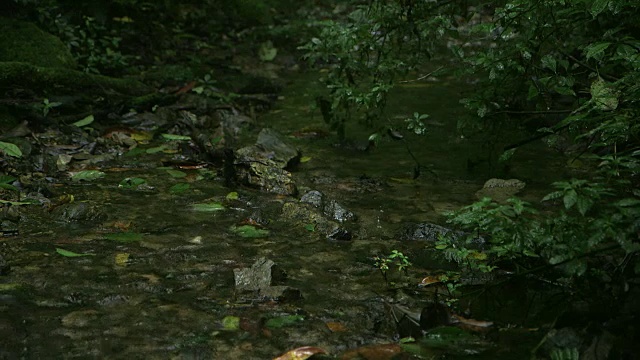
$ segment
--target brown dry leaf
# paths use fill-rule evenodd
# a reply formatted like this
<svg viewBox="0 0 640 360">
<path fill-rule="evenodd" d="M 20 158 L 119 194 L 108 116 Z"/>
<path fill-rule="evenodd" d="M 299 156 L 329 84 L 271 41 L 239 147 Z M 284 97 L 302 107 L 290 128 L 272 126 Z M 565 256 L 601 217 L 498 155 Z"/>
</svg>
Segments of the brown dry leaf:
<svg viewBox="0 0 640 360">
<path fill-rule="evenodd" d="M 128 220 L 115 220 L 112 226 L 122 231 L 127 231 L 131 228 L 132 224 L 132 221 Z"/>
<path fill-rule="evenodd" d="M 400 345 L 393 343 L 389 344 L 385 344 L 371 345 L 358 348 L 347 352 L 342 355 L 341 360 L 353 360 L 357 359 L 372 360 L 389 360 L 393 358 L 397 355 L 403 352 L 403 350 Z"/>
<path fill-rule="evenodd" d="M 304 360 L 316 354 L 327 354 L 327 352 L 321 348 L 315 347 L 305 346 L 307 347 L 302 347 L 292 350 L 291 350 L 284 354 L 280 356 L 273 359 L 274 360 Z"/>
<path fill-rule="evenodd" d="M 484 331 L 489 327 L 493 326 L 493 322 L 483 321 L 472 319 L 468 319 L 455 314 L 451 316 L 453 320 L 458 322 L 461 326 L 459 327 L 463 327 L 467 330 L 472 331 Z"/>
<path fill-rule="evenodd" d="M 434 276 L 432 275 L 433 276 L 428 276 L 422 279 L 419 285 L 420 286 L 427 286 L 438 283 L 442 283 L 441 278 L 439 275 Z"/>
<path fill-rule="evenodd" d="M 326 322 L 326 326 L 333 332 L 345 332 L 347 331 L 347 327 L 343 324 L 339 322 Z"/>
</svg>

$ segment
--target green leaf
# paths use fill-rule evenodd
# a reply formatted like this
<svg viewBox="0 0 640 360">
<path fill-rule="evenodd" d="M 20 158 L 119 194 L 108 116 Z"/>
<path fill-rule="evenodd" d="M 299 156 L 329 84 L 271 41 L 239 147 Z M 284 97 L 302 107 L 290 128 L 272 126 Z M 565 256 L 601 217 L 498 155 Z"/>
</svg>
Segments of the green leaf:
<svg viewBox="0 0 640 360">
<path fill-rule="evenodd" d="M 270 319 L 265 323 L 265 327 L 273 329 L 294 325 L 304 320 L 304 316 L 300 315 L 287 315 Z"/>
<path fill-rule="evenodd" d="M 212 212 L 221 211 L 225 210 L 225 208 L 222 204 L 215 202 L 210 202 L 208 203 L 201 203 L 193 204 L 191 205 L 191 209 L 195 211 L 206 212 Z"/>
<path fill-rule="evenodd" d="M 146 149 L 145 152 L 148 154 L 152 154 L 164 151 L 167 148 L 164 146 L 157 146 L 159 147 L 154 147 Z"/>
<path fill-rule="evenodd" d="M 167 169 L 166 172 L 171 176 L 175 178 L 183 178 L 187 176 L 187 175 L 185 172 L 177 170 L 171 169 Z"/>
<path fill-rule="evenodd" d="M 8 175 L 0 175 L 0 184 L 6 184 L 16 181 L 14 180 L 18 180 L 16 178 Z"/>
<path fill-rule="evenodd" d="M 11 201 L 0 199 L 0 204 L 9 204 L 13 206 L 26 205 L 35 205 L 40 203 L 36 200 L 22 201 Z"/>
<path fill-rule="evenodd" d="M 14 157 L 18 157 L 18 158 L 22 156 L 22 153 L 20 149 L 14 144 L 6 142 L 0 141 L 0 151 L 4 152 L 6 155 Z"/>
<path fill-rule="evenodd" d="M 553 71 L 554 72 L 556 72 L 556 65 L 557 67 L 556 59 L 551 55 L 545 55 L 541 60 L 542 65 L 547 68 Z"/>
<path fill-rule="evenodd" d="M 576 201 L 578 212 L 579 210 L 580 214 L 584 216 L 589 209 L 590 209 L 593 204 L 593 202 L 590 198 L 583 196 L 579 196 Z"/>
<path fill-rule="evenodd" d="M 617 109 L 619 103 L 618 98 L 615 91 L 611 85 L 610 85 L 601 78 L 599 78 L 592 83 L 590 91 L 592 96 L 592 99 L 596 108 L 605 111 L 611 111 Z"/>
<path fill-rule="evenodd" d="M 127 189 L 131 188 L 135 188 L 140 185 L 145 184 L 146 180 L 141 178 L 135 177 L 131 177 L 133 178 L 126 178 L 121 181 L 118 186 L 120 188 L 127 188 Z"/>
<path fill-rule="evenodd" d="M 142 234 L 133 232 L 120 232 L 122 233 L 117 233 L 105 234 L 104 237 L 105 239 L 119 242 L 124 243 L 128 243 L 141 241 L 143 237 L 142 238 Z"/>
<path fill-rule="evenodd" d="M 600 57 L 603 53 L 611 44 L 610 42 L 600 42 L 602 43 L 597 43 L 591 44 L 585 48 L 585 55 L 587 59 L 592 58 L 599 59 Z"/>
<path fill-rule="evenodd" d="M 72 124 L 73 125 L 77 127 L 82 127 L 90 124 L 94 121 L 94 117 L 93 115 L 89 115 L 84 118 Z"/>
<path fill-rule="evenodd" d="M 223 329 L 229 331 L 236 331 L 240 329 L 240 318 L 236 316 L 227 316 L 223 318 L 222 323 Z"/>
<path fill-rule="evenodd" d="M 77 253 L 60 248 L 56 248 L 56 252 L 61 255 L 67 257 L 80 257 L 91 256 L 95 256 L 95 254 L 87 253 Z"/>
<path fill-rule="evenodd" d="M 104 172 L 96 170 L 83 170 L 85 171 L 80 171 L 76 173 L 73 173 L 71 177 L 73 181 L 92 181 L 103 177 L 106 175 Z"/>
<path fill-rule="evenodd" d="M 180 141 L 187 140 L 191 140 L 191 137 L 189 136 L 172 134 L 164 133 L 160 135 L 167 140 L 176 140 Z"/>
<path fill-rule="evenodd" d="M 636 206 L 640 205 L 640 200 L 633 198 L 626 198 L 617 202 L 617 206 L 625 207 L 632 206 Z"/>
<path fill-rule="evenodd" d="M 575 190 L 572 189 L 564 193 L 563 201 L 566 209 L 569 209 L 574 206 L 577 201 L 578 196 Z"/>
<path fill-rule="evenodd" d="M 260 47 L 258 55 L 261 60 L 266 62 L 274 60 L 277 54 L 278 50 L 274 47 L 272 42 L 271 41 L 267 41 L 263 43 L 262 43 Z"/>
<path fill-rule="evenodd" d="M 314 224 L 308 224 L 304 226 L 305 229 L 310 232 L 314 232 L 315 230 L 316 225 Z"/>
<path fill-rule="evenodd" d="M 186 183 L 178 183 L 169 188 L 169 192 L 173 194 L 179 194 L 184 192 L 190 188 L 190 184 Z"/>
<path fill-rule="evenodd" d="M 263 229 L 259 229 L 254 226 L 250 225 L 243 225 L 241 226 L 231 226 L 230 230 L 237 235 L 247 238 L 255 238 L 266 237 L 270 234 L 269 230 Z"/>
<path fill-rule="evenodd" d="M 226 199 L 229 200 L 237 200 L 238 198 L 238 193 L 236 192 L 230 192 L 226 195 Z"/>
<path fill-rule="evenodd" d="M 607 6 L 609 2 L 609 0 L 594 0 L 591 7 L 590 12 L 594 18 L 600 14 Z"/>
<path fill-rule="evenodd" d="M 517 149 L 515 148 L 503 152 L 501 156 L 499 158 L 499 162 L 504 162 L 509 160 L 515 153 Z"/>
<path fill-rule="evenodd" d="M 18 192 L 19 190 L 18 188 L 10 184 L 2 183 L 0 183 L 0 189 L 3 189 L 11 191 Z"/>
</svg>

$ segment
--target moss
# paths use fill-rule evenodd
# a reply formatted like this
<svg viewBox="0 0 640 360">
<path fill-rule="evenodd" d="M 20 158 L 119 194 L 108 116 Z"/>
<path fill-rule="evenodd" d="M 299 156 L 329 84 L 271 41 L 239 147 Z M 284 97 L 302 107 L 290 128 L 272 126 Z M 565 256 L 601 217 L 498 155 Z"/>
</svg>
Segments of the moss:
<svg viewBox="0 0 640 360">
<path fill-rule="evenodd" d="M 18 86 L 40 92 L 54 91 L 58 93 L 70 93 L 81 92 L 108 95 L 118 95 L 114 93 L 132 95 L 144 95 L 150 93 L 153 89 L 133 79 L 121 79 L 89 74 L 80 71 L 50 67 L 41 67 L 21 62 L 0 62 L 0 89 Z"/>
<path fill-rule="evenodd" d="M 33 24 L 17 20 L 0 17 L 0 56 L 0 62 L 22 62 L 44 67 L 71 68 L 75 68 L 77 65 L 65 44 L 61 40 L 54 36 L 43 31 Z"/>
</svg>

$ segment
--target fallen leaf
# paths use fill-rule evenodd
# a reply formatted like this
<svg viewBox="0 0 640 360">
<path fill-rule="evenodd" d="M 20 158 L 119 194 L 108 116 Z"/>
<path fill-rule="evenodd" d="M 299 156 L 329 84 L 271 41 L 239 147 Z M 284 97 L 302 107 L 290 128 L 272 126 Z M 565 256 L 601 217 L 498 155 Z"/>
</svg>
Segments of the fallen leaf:
<svg viewBox="0 0 640 360">
<path fill-rule="evenodd" d="M 242 237 L 249 238 L 255 238 L 266 237 L 270 234 L 269 230 L 259 229 L 254 226 L 250 225 L 243 225 L 239 226 L 231 226 L 230 231 Z"/>
<path fill-rule="evenodd" d="M 474 319 L 468 319 L 458 315 L 453 314 L 455 315 L 451 315 L 451 316 L 455 322 L 456 321 L 463 325 L 467 325 L 465 326 L 472 328 L 469 330 L 473 330 L 473 328 L 487 328 L 493 326 L 493 322 L 476 320 Z"/>
<path fill-rule="evenodd" d="M 342 355 L 341 360 L 354 360 L 358 359 L 371 360 L 390 360 L 399 354 L 403 352 L 402 347 L 397 344 L 394 343 L 390 344 L 383 344 L 364 346 L 347 352 Z"/>
<path fill-rule="evenodd" d="M 71 177 L 73 181 L 90 181 L 98 179 L 103 177 L 106 175 L 104 172 L 96 170 L 83 170 L 85 171 L 74 172 L 70 172 Z"/>
<path fill-rule="evenodd" d="M 422 287 L 437 283 L 441 283 L 442 281 L 440 276 L 428 276 L 424 278 L 423 278 L 419 285 L 417 286 L 422 286 Z"/>
<path fill-rule="evenodd" d="M 72 124 L 73 125 L 77 127 L 82 127 L 90 124 L 94 121 L 94 117 L 93 115 L 89 115 L 84 118 Z"/>
<path fill-rule="evenodd" d="M 317 347 L 305 346 L 291 350 L 273 359 L 274 360 L 303 360 L 307 359 L 312 356 L 318 354 L 328 354 L 325 350 Z"/>
<path fill-rule="evenodd" d="M 115 255 L 115 264 L 119 266 L 125 267 L 127 265 L 129 258 L 130 254 L 128 253 L 119 253 Z"/>
<path fill-rule="evenodd" d="M 209 203 L 199 203 L 193 204 L 191 205 L 191 209 L 195 211 L 206 212 L 213 212 L 225 210 L 225 207 L 221 204 L 216 202 L 213 202 Z"/>
<path fill-rule="evenodd" d="M 77 253 L 60 248 L 56 248 L 56 252 L 61 255 L 67 257 L 78 257 L 91 256 L 95 256 L 95 254 L 85 253 Z"/>
<path fill-rule="evenodd" d="M 222 326 L 224 330 L 231 331 L 236 331 L 240 329 L 240 318 L 236 316 L 227 316 L 223 318 L 222 322 Z"/>
<path fill-rule="evenodd" d="M 333 332 L 345 332 L 347 331 L 347 327 L 343 324 L 339 322 L 326 322 L 326 326 Z"/>
</svg>

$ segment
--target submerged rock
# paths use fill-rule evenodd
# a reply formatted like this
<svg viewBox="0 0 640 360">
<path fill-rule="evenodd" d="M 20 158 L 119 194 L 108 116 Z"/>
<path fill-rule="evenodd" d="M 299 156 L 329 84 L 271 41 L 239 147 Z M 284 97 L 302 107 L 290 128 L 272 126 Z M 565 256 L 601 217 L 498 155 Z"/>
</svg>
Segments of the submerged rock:
<svg viewBox="0 0 640 360">
<path fill-rule="evenodd" d="M 283 205 L 282 210 L 281 219 L 288 220 L 295 222 L 291 226 L 298 227 L 304 227 L 312 225 L 314 231 L 325 236 L 329 240 L 351 240 L 352 236 L 351 232 L 347 229 L 343 228 L 339 223 L 329 218 L 316 207 L 308 203 L 300 202 L 288 202 Z"/>
<path fill-rule="evenodd" d="M 508 180 L 493 178 L 486 181 L 482 189 L 476 192 L 475 196 L 479 199 L 485 197 L 489 197 L 495 201 L 501 203 L 518 193 L 527 186 L 523 181 L 516 179 L 510 179 Z"/>
<path fill-rule="evenodd" d="M 455 230 L 435 224 L 429 223 L 421 223 L 417 224 L 413 223 L 408 223 L 399 232 L 398 237 L 403 240 L 416 241 L 424 241 L 424 240 L 432 242 L 438 241 L 440 237 L 449 236 L 454 241 L 463 240 L 467 234 L 463 231 Z M 474 237 L 470 242 L 471 245 L 480 246 L 484 244 L 485 242 L 484 238 L 480 237 Z"/>
<path fill-rule="evenodd" d="M 263 257 L 255 261 L 251 268 L 234 269 L 234 274 L 236 290 L 243 292 L 258 292 L 260 296 L 266 299 L 283 300 L 296 300 L 301 298 L 299 290 L 283 285 L 275 285 L 283 282 L 287 275 L 277 267 L 273 261 Z"/>
<path fill-rule="evenodd" d="M 334 200 L 330 199 L 319 191 L 313 190 L 302 196 L 300 200 L 301 202 L 310 204 L 317 208 L 321 209 L 322 213 L 332 219 L 341 222 L 352 220 L 355 220 L 355 214 L 345 208 Z"/>
<path fill-rule="evenodd" d="M 410 240 L 414 241 L 419 240 L 434 241 L 434 242 L 438 240 L 440 236 L 445 236 L 449 235 L 456 239 L 464 235 L 464 232 L 454 230 L 438 225 L 430 223 L 425 223 L 415 224 L 411 223 L 404 226 L 400 233 L 399 237 L 404 240 Z"/>
<path fill-rule="evenodd" d="M 105 220 L 107 216 L 103 209 L 96 204 L 92 204 L 83 201 L 81 202 L 76 202 L 64 204 L 55 208 L 52 213 L 58 221 L 72 222 L 77 221 L 98 221 Z"/>
</svg>

